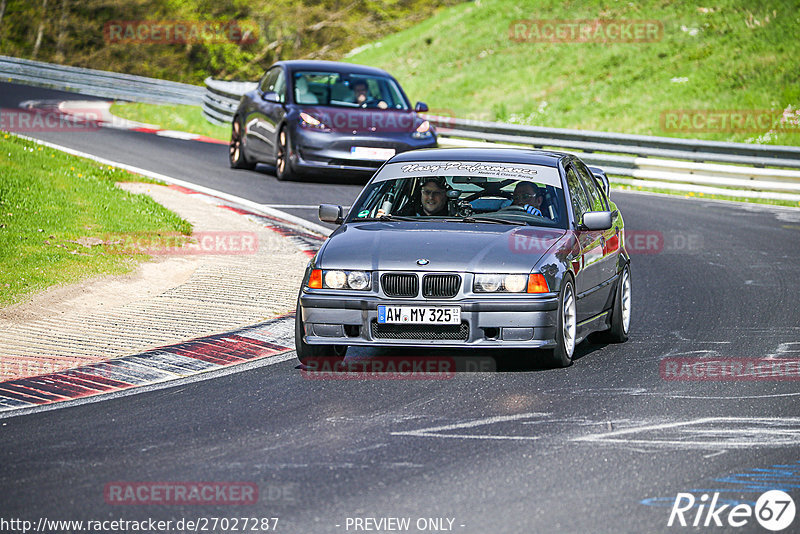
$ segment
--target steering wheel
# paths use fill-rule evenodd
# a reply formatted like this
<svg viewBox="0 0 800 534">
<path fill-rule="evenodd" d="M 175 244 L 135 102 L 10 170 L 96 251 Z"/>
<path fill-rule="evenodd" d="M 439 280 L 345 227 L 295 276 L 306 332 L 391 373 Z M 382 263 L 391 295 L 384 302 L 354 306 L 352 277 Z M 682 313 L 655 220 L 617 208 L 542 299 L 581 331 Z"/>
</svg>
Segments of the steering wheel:
<svg viewBox="0 0 800 534">
<path fill-rule="evenodd" d="M 471 202 L 477 199 L 496 196 L 505 198 L 509 200 L 513 199 L 511 192 L 499 191 L 492 191 L 482 190 L 471 194 L 462 199 L 468 202 Z"/>
<path fill-rule="evenodd" d="M 527 211 L 523 206 L 515 205 L 512 204 L 504 207 L 499 210 L 500 211 L 523 211 L 527 213 Z"/>
</svg>

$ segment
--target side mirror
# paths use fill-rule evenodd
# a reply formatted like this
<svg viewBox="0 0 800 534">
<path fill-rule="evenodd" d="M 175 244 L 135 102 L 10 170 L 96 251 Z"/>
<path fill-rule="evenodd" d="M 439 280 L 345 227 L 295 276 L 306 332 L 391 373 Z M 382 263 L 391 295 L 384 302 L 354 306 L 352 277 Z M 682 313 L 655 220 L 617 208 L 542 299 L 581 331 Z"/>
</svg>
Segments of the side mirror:
<svg viewBox="0 0 800 534">
<path fill-rule="evenodd" d="M 607 198 L 610 198 L 610 185 L 609 180 L 606 174 L 602 169 L 595 167 L 589 167 L 589 169 L 592 173 L 598 180 L 602 186 L 604 191 Z"/>
<path fill-rule="evenodd" d="M 320 221 L 336 224 L 341 224 L 343 221 L 343 210 L 341 206 L 329 204 L 321 204 L 319 207 L 319 214 L 318 214 Z"/>
<path fill-rule="evenodd" d="M 262 99 L 267 102 L 276 103 L 280 103 L 280 98 L 278 94 L 276 92 L 268 91 L 269 92 L 264 92 L 262 95 Z"/>
<path fill-rule="evenodd" d="M 582 224 L 578 227 L 583 230 L 593 230 L 600 231 L 609 229 L 613 226 L 612 211 L 595 211 L 593 212 L 586 212 L 583 216 Z"/>
<path fill-rule="evenodd" d="M 418 113 L 422 113 L 430 111 L 426 103 L 418 101 L 415 106 L 414 111 Z"/>
</svg>

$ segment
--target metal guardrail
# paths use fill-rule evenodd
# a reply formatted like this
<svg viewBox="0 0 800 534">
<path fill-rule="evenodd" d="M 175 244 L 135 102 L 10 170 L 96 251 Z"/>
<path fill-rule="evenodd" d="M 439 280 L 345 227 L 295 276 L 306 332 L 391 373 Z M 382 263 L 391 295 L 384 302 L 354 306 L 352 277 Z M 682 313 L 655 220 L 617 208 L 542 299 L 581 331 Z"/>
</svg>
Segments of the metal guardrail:
<svg viewBox="0 0 800 534">
<path fill-rule="evenodd" d="M 600 166 L 610 176 L 631 178 L 614 180 L 624 184 L 684 191 L 702 191 L 707 194 L 800 201 L 800 171 L 731 165 L 713 164 L 653 158 L 644 158 L 592 153 L 578 153 L 583 161 L 590 165 Z M 517 145 L 484 142 L 480 141 L 460 139 L 439 134 L 439 146 L 448 147 L 522 147 Z M 686 184 L 694 184 L 695 188 L 686 188 Z"/>
<path fill-rule="evenodd" d="M 552 148 L 583 152 L 579 154 L 586 163 L 600 166 L 610 175 L 634 178 L 622 182 L 652 187 L 641 180 L 655 181 L 664 189 L 686 190 L 685 184 L 717 187 L 716 194 L 735 196 L 767 198 L 800 201 L 800 169 L 800 151 L 800 147 L 721 142 L 577 130 L 514 125 L 426 115 L 437 128 L 441 145 L 469 147 L 486 146 L 529 146 L 545 149 Z"/>
<path fill-rule="evenodd" d="M 708 161 L 746 164 L 758 166 L 775 166 L 800 168 L 800 147 L 722 142 L 666 137 L 661 137 L 557 128 L 547 128 L 434 116 L 427 116 L 443 136 L 471 139 L 493 142 L 526 144 L 541 148 L 554 146 L 592 152 L 606 152 L 681 159 L 704 162 Z"/>
<path fill-rule="evenodd" d="M 769 171 L 758 168 L 773 167 L 800 169 L 800 147 L 796 147 L 707 141 L 687 139 L 516 125 L 425 115 L 437 128 L 440 138 L 446 139 L 445 144 L 453 146 L 483 146 L 487 143 L 532 146 L 538 148 L 554 148 L 582 151 L 581 156 L 587 163 L 601 165 L 611 174 L 669 180 L 675 173 L 674 182 L 693 174 L 692 180 L 700 180 L 726 186 L 758 188 L 766 181 L 779 190 L 800 191 L 800 171 Z M 230 122 L 242 94 L 255 88 L 255 83 L 218 81 L 207 77 L 203 110 L 208 120 L 218 124 Z"/>
<path fill-rule="evenodd" d="M 202 105 L 205 89 L 199 86 L 107 71 L 59 65 L 5 56 L 0 56 L 0 80 L 80 93 L 105 98 L 138 102 L 182 104 Z"/>
<path fill-rule="evenodd" d="M 800 175 L 800 151 L 800 147 L 732 143 L 517 125 L 428 115 L 428 119 L 438 128 L 441 146 L 526 146 L 581 151 L 581 158 L 589 164 L 602 166 L 608 174 L 658 182 L 664 188 L 684 189 L 687 183 L 704 187 L 712 185 L 737 189 L 720 189 L 722 195 L 727 191 L 736 196 L 765 196 L 800 201 Z M 243 94 L 255 88 L 256 82 L 228 82 L 206 78 L 204 87 L 113 72 L 59 65 L 4 56 L 0 56 L 0 79 L 32 85 L 76 92 L 105 98 L 141 102 L 201 105 L 205 118 L 215 124 L 229 124 Z"/>
<path fill-rule="evenodd" d="M 217 80 L 207 77 L 204 82 L 206 86 L 206 91 L 203 97 L 202 110 L 204 115 L 209 122 L 220 125 L 229 125 L 238 106 L 240 99 L 243 94 L 256 88 L 258 84 L 255 82 L 229 82 Z"/>
</svg>

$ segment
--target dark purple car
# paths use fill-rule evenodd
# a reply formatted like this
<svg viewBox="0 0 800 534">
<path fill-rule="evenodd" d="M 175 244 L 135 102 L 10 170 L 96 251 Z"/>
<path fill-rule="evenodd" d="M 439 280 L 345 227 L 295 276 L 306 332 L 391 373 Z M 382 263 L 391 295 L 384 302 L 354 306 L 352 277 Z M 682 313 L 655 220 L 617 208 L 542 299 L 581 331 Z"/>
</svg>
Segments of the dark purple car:
<svg viewBox="0 0 800 534">
<path fill-rule="evenodd" d="M 304 174 L 371 174 L 395 154 L 415 149 L 437 147 L 435 128 L 417 114 L 428 110 L 426 103 L 419 102 L 413 107 L 397 81 L 384 70 L 359 65 L 325 61 L 282 61 L 274 64 L 264 75 L 256 88 L 243 96 L 233 119 L 229 156 L 231 168 L 253 168 L 258 163 L 275 164 L 277 179 L 286 180 Z"/>
</svg>

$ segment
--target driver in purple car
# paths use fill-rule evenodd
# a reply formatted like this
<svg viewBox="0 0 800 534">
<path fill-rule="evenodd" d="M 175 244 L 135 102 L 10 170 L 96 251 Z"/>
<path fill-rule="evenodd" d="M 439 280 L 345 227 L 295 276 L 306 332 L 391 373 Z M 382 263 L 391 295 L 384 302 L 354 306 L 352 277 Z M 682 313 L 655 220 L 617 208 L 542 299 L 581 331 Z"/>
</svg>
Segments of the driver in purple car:
<svg viewBox="0 0 800 534">
<path fill-rule="evenodd" d="M 522 207 L 528 213 L 539 216 L 543 216 L 540 209 L 544 196 L 537 186 L 530 182 L 520 181 L 516 186 L 513 195 L 513 201 L 511 205 Z"/>
</svg>

